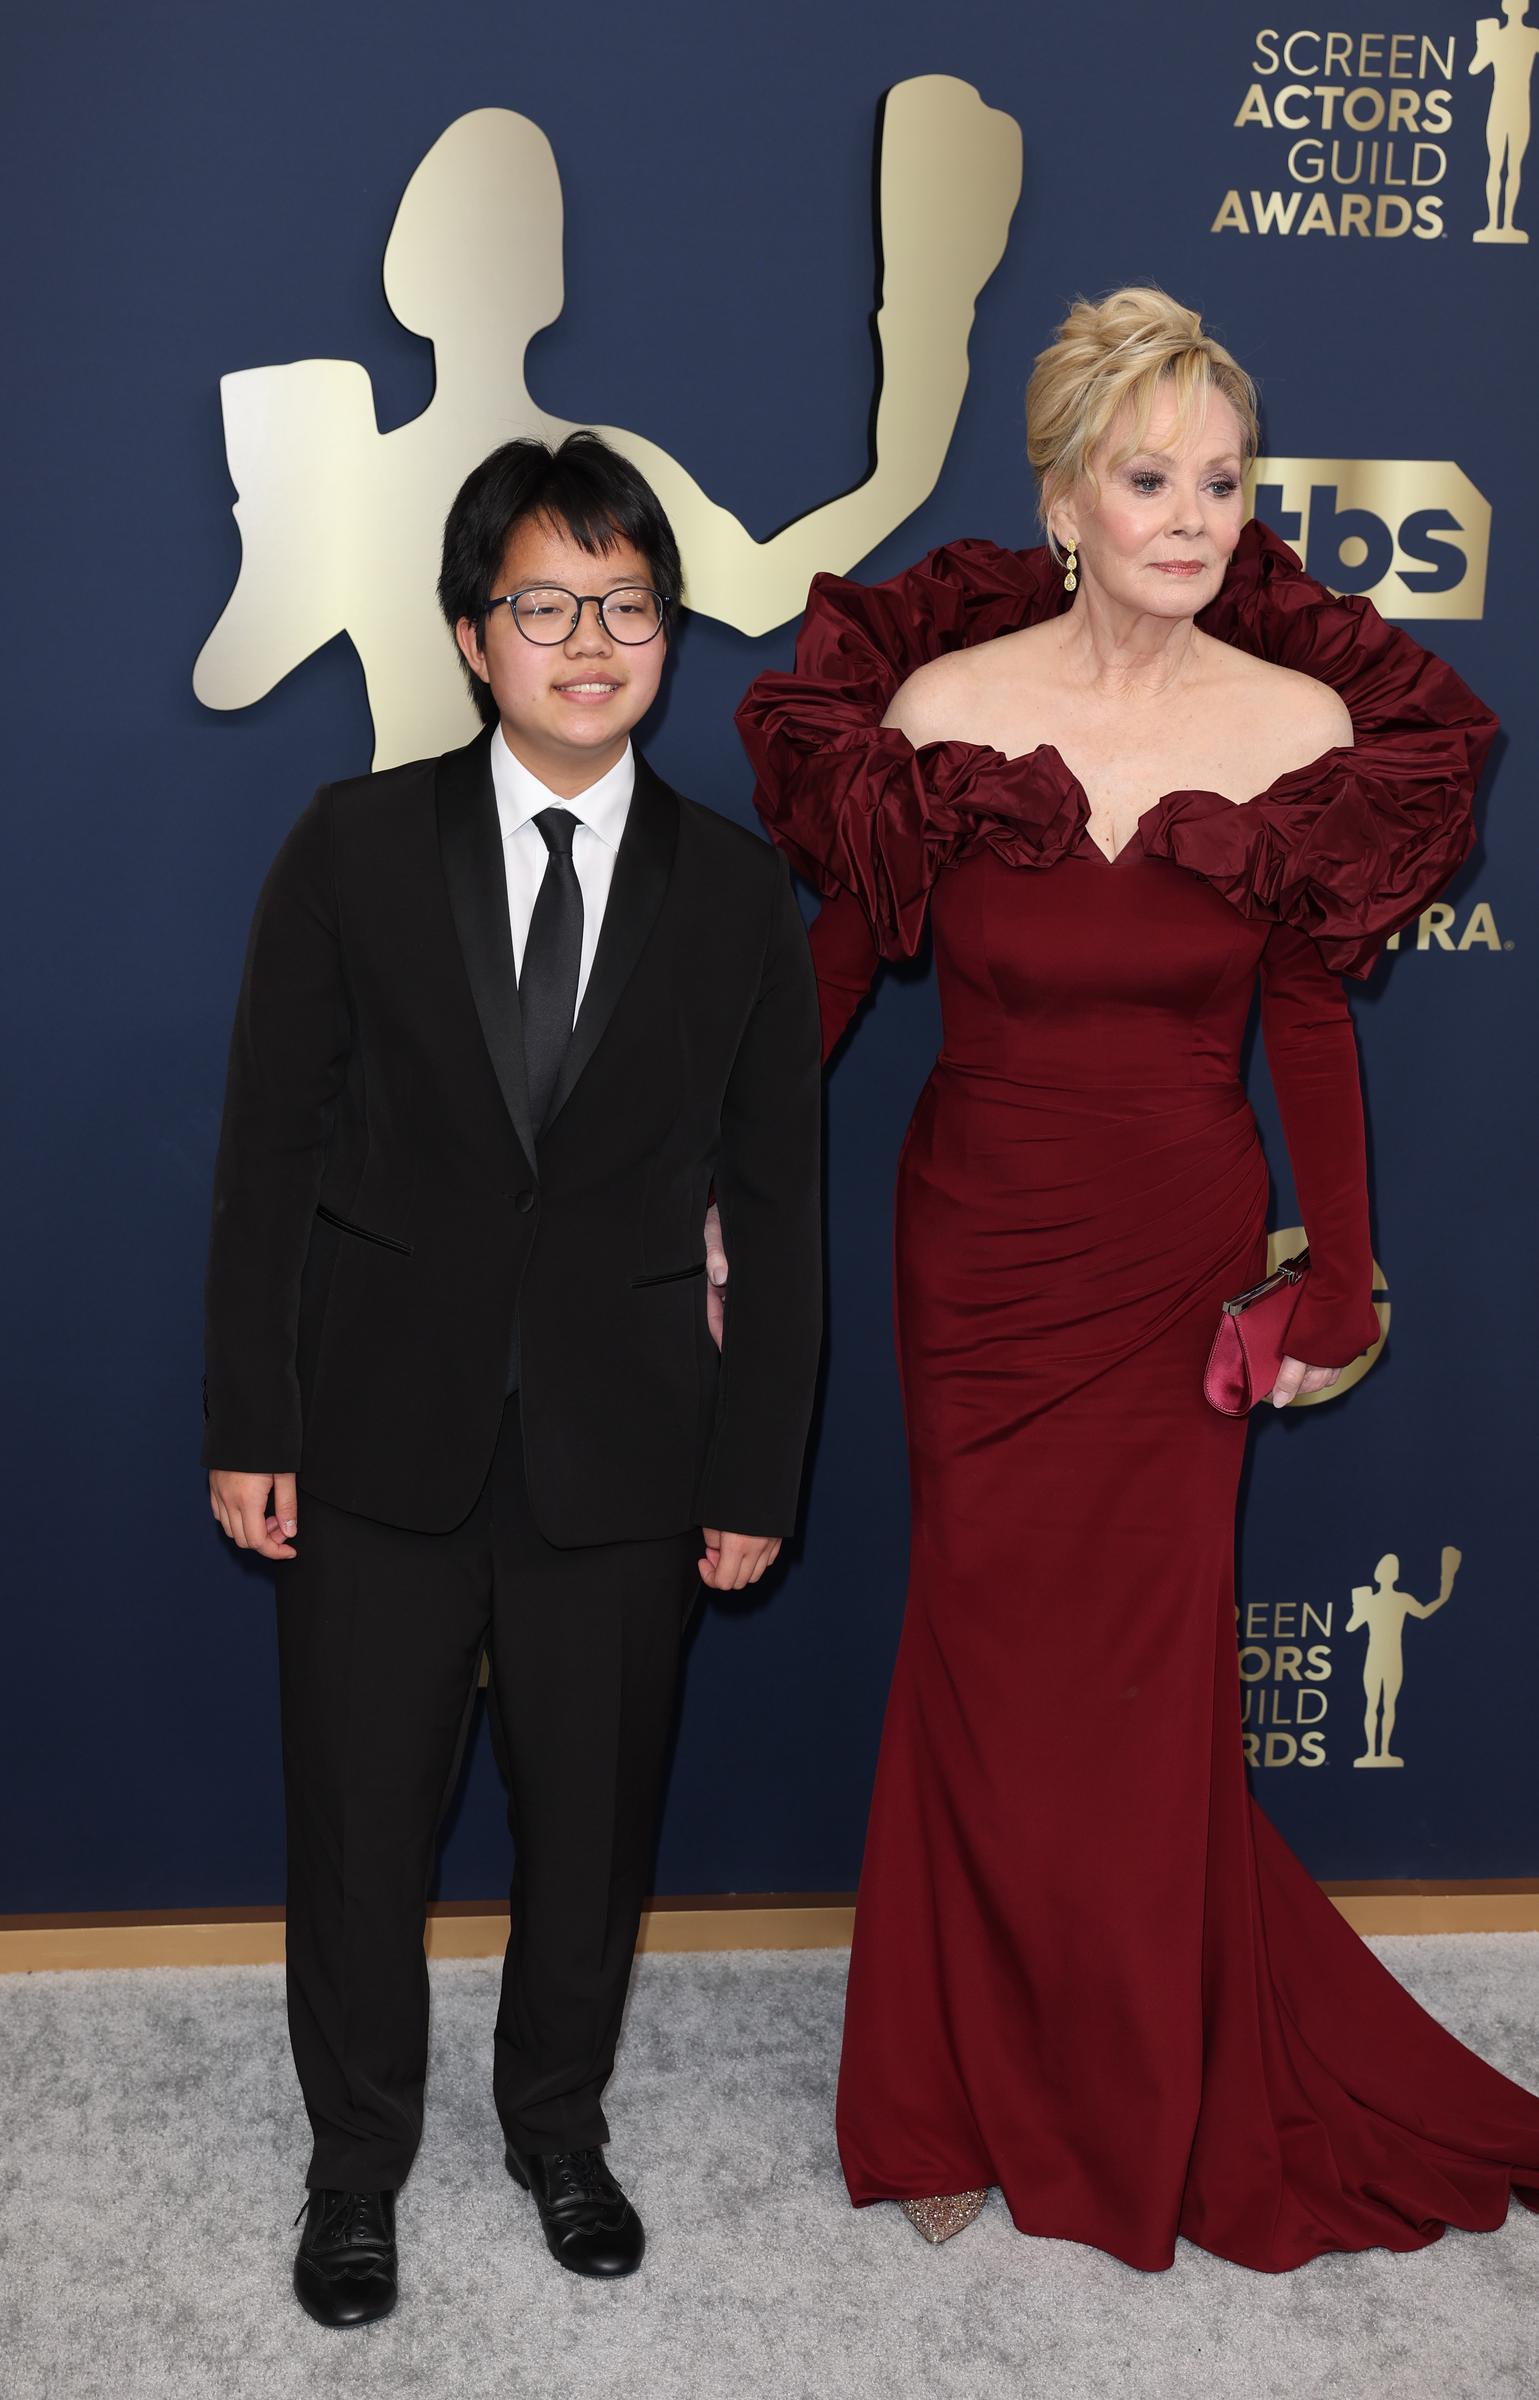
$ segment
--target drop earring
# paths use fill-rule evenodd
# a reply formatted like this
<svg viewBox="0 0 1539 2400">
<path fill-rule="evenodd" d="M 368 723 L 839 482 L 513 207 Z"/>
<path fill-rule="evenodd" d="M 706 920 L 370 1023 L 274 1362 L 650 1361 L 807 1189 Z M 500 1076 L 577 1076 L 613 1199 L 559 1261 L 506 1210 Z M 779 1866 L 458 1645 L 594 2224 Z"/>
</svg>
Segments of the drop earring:
<svg viewBox="0 0 1539 2400">
<path fill-rule="evenodd" d="M 1071 540 L 1068 551 L 1063 582 L 1064 592 L 1071 594 L 1076 590 L 1078 579 L 1077 569 L 1078 565 L 1076 543 Z"/>
</svg>

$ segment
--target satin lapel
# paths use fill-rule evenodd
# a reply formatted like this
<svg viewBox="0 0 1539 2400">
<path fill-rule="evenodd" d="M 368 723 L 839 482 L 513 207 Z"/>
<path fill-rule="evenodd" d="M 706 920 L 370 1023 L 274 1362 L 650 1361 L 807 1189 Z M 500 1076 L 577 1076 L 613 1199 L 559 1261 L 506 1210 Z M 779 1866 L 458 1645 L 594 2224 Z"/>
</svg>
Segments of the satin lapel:
<svg viewBox="0 0 1539 2400">
<path fill-rule="evenodd" d="M 677 840 L 679 803 L 676 794 L 654 774 L 638 751 L 635 787 L 616 861 L 594 962 L 546 1120 L 546 1129 L 554 1121 L 593 1056 L 645 946 L 667 888 Z"/>
<path fill-rule="evenodd" d="M 439 846 L 455 926 L 488 1053 L 512 1124 L 531 1167 L 537 1157 L 527 1087 L 524 1047 L 508 905 L 506 872 L 490 762 L 490 730 L 463 748 L 446 754 L 437 764 L 436 795 Z"/>
</svg>

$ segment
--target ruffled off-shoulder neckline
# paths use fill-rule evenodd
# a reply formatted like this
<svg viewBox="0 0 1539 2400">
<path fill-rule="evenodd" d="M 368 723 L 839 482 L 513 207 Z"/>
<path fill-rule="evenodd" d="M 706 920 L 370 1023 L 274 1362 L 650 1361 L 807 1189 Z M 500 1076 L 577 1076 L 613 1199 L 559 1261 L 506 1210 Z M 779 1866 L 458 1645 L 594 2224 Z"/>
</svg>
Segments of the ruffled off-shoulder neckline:
<svg viewBox="0 0 1539 2400">
<path fill-rule="evenodd" d="M 913 952 L 936 874 L 984 846 L 1018 867 L 1051 867 L 1084 838 L 1090 806 L 1082 785 L 1051 743 L 1013 758 L 986 746 L 952 741 L 918 747 L 879 720 L 900 684 L 923 662 L 1064 613 L 1061 568 L 1044 547 L 1014 553 L 982 540 L 945 546 L 890 583 L 869 587 L 827 576 L 815 579 L 792 674 L 759 677 L 737 719 L 761 780 L 757 803 L 773 837 L 820 889 L 855 891 L 887 956 Z M 1197 787 L 1166 792 L 1140 816 L 1136 838 L 1143 853 L 1200 873 L 1243 913 L 1288 922 L 1311 935 L 1336 971 L 1366 974 L 1385 936 L 1418 912 L 1458 865 L 1473 841 L 1472 798 L 1497 722 L 1458 677 L 1362 599 L 1332 595 L 1269 528 L 1253 519 L 1243 530 L 1220 592 L 1195 621 L 1210 636 L 1331 685 L 1350 711 L 1355 739 L 1283 774 L 1243 802 Z"/>
</svg>

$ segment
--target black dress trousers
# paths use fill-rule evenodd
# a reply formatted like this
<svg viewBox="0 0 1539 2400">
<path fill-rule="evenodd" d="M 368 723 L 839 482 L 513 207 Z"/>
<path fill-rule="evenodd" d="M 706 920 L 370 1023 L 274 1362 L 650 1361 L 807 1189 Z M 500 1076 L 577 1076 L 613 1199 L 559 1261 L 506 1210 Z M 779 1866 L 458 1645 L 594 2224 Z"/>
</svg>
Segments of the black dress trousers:
<svg viewBox="0 0 1539 2400">
<path fill-rule="evenodd" d="M 517 1397 L 508 1402 L 488 1480 L 470 1516 L 449 1534 L 419 1534 L 353 1515 L 300 1492 L 298 1558 L 280 1571 L 278 1609 L 288 1843 L 287 1964 L 290 2037 L 315 2140 L 307 2179 L 312 2188 L 394 2189 L 404 2181 L 420 2138 L 429 2018 L 423 1930 L 439 1825 L 455 1774 L 484 1649 L 505 1741 L 514 1852 L 510 1930 L 494 2044 L 494 2097 L 507 2138 L 536 2155 L 602 2144 L 608 2136 L 600 2098 L 611 2069 L 650 1861 L 661 1775 L 672 1724 L 681 1633 L 698 1589 L 696 1534 L 558 1550 L 542 1538 L 529 1512 Z"/>
</svg>

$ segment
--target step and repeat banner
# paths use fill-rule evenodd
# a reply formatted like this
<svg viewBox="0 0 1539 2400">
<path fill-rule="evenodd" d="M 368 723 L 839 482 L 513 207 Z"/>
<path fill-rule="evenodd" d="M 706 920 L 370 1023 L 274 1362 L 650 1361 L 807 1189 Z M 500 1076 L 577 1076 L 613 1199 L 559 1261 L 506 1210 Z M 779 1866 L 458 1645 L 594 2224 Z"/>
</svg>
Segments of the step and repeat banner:
<svg viewBox="0 0 1539 2400">
<path fill-rule="evenodd" d="M 255 17 L 174 0 L 127 13 L 61 2 L 22 28 L 5 161 L 12 192 L 9 868 L 4 899 L 16 1145 L 7 1181 L 14 1324 L 6 1400 L 12 1645 L 0 1730 L 9 1824 L 0 1908 L 89 1910 L 267 1902 L 282 1894 L 281 1820 L 270 1582 L 213 1530 L 199 1472 L 200 1281 L 227 1034 L 251 903 L 270 856 L 317 781 L 443 749 L 474 726 L 432 591 L 443 512 L 465 470 L 502 439 L 597 425 L 656 482 L 680 534 L 692 606 L 646 748 L 679 787 L 746 821 L 751 787 L 731 713 L 753 673 L 788 661 L 809 576 L 823 568 L 880 578 L 951 537 L 1035 540 L 1020 404 L 1030 363 L 1075 294 L 1156 280 L 1199 309 L 1262 385 L 1264 438 L 1252 504 L 1334 589 L 1366 594 L 1454 664 L 1505 720 L 1474 859 L 1354 994 L 1370 1114 L 1381 1340 L 1329 1396 L 1256 1428 L 1243 1500 L 1238 1625 L 1248 1759 L 1262 1804 L 1321 1876 L 1493 1878 L 1539 1873 L 1539 1804 L 1528 1750 L 1539 1646 L 1531 1561 L 1534 1141 L 1529 1092 L 1539 892 L 1534 186 L 1522 184 L 1539 29 L 1516 0 L 1432 0 L 1308 19 L 1210 0 L 1069 10 L 1007 1 L 600 5 L 580 23 L 518 0 L 469 0 L 450 18 L 416 0 L 275 0 Z M 766 1590 L 697 1612 L 656 1881 L 663 1892 L 838 1890 L 852 1885 L 905 1584 L 906 1493 L 889 1305 L 895 1154 L 939 1037 L 925 964 L 887 975 L 829 1081 L 829 1337 L 804 1532 Z M 480 1734 L 455 1804 L 440 1881 L 446 1897 L 493 1894 L 506 1870 L 500 1791 Z M 1287 1246 L 1298 1213 L 1258 1046 L 1251 1069 Z"/>
</svg>

